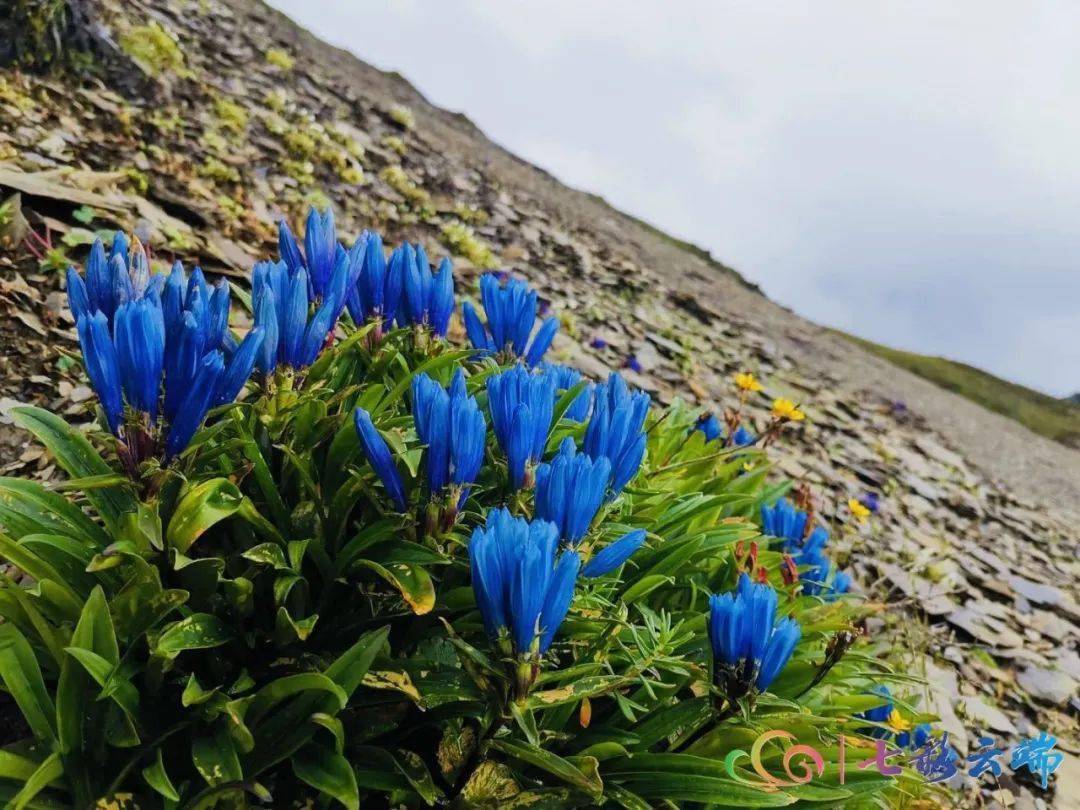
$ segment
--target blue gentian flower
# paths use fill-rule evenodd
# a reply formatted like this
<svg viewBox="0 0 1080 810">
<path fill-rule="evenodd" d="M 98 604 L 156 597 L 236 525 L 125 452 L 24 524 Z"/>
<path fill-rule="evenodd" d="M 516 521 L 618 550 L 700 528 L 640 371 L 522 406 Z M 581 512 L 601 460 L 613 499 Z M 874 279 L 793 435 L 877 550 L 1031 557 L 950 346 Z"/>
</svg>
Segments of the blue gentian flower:
<svg viewBox="0 0 1080 810">
<path fill-rule="evenodd" d="M 505 352 L 522 359 L 530 366 L 540 364 L 558 329 L 558 320 L 554 317 L 547 318 L 532 337 L 537 311 L 537 295 L 523 280 L 511 279 L 502 287 L 497 274 L 487 273 L 480 278 L 481 300 L 487 320 L 486 327 L 470 302 L 463 303 L 463 318 L 467 335 L 474 348 L 484 352 L 496 353 Z"/>
<path fill-rule="evenodd" d="M 722 439 L 722 427 L 717 417 L 712 413 L 707 413 L 700 416 L 694 426 L 693 430 L 701 432 L 704 436 L 706 442 L 711 442 L 718 439 Z"/>
<path fill-rule="evenodd" d="M 536 464 L 542 458 L 553 417 L 555 394 L 555 379 L 553 374 L 536 373 L 518 365 L 487 379 L 487 388 L 493 428 L 500 446 L 508 458 L 511 483 L 515 490 L 525 486 L 527 464 Z"/>
<path fill-rule="evenodd" d="M 565 437 L 558 452 L 549 463 L 540 464 L 536 472 L 536 516 L 558 526 L 561 539 L 573 546 L 584 537 L 603 502 L 610 476 L 610 462 L 604 457 L 593 459 L 583 454 L 578 456 L 573 438 Z"/>
<path fill-rule="evenodd" d="M 333 212 L 329 208 L 321 215 L 313 205 L 309 210 L 305 226 L 304 253 L 300 252 L 297 242 L 284 219 L 279 222 L 279 254 L 291 273 L 301 270 L 306 270 L 311 300 L 321 302 L 327 298 L 338 259 L 339 245 L 336 236 Z M 344 298 L 340 302 L 344 307 Z"/>
<path fill-rule="evenodd" d="M 403 483 L 386 441 L 375 427 L 368 412 L 361 408 L 357 408 L 354 415 L 355 426 L 368 461 L 393 501 L 398 511 L 405 512 L 407 505 Z"/>
<path fill-rule="evenodd" d="M 314 362 L 335 327 L 351 285 L 355 283 L 363 255 L 357 252 L 347 252 L 338 246 L 333 270 L 323 290 L 321 299 L 314 299 L 309 285 L 308 272 L 302 267 L 291 270 L 285 261 L 256 263 L 252 272 L 252 297 L 255 313 L 255 325 L 263 329 L 264 343 L 258 358 L 258 367 L 267 374 L 280 365 L 302 370 Z M 313 304 L 317 305 L 314 314 L 309 316 Z"/>
<path fill-rule="evenodd" d="M 418 243 L 412 251 L 412 261 L 406 261 L 404 273 L 404 304 L 398 318 L 407 324 L 417 326 L 426 325 L 438 336 L 445 337 L 454 304 L 454 286 L 452 266 L 448 258 L 443 259 L 436 273 L 432 274 L 426 253 Z"/>
<path fill-rule="evenodd" d="M 122 305 L 116 310 L 114 339 L 117 351 L 122 386 L 126 400 L 135 409 L 148 415 L 152 424 L 156 421 L 159 411 L 159 398 L 162 381 L 165 341 L 164 323 L 159 302 L 148 299 L 138 299 Z"/>
<path fill-rule="evenodd" d="M 555 374 L 556 388 L 560 395 L 578 385 L 584 378 L 580 371 L 568 366 L 544 362 L 540 366 L 541 370 Z M 590 381 L 574 399 L 564 413 L 564 417 L 574 422 L 583 422 L 587 419 L 591 409 L 595 384 Z"/>
<path fill-rule="evenodd" d="M 631 393 L 625 382 L 619 374 L 613 372 L 606 383 L 596 385 L 593 412 L 586 429 L 583 448 L 585 453 L 593 458 L 606 457 L 611 465 L 611 490 L 617 495 L 636 474 L 644 458 L 646 442 L 644 426 L 650 402 L 649 394 L 639 391 Z"/>
<path fill-rule="evenodd" d="M 389 263 L 385 256 L 381 237 L 375 232 L 364 232 L 357 243 L 364 241 L 361 267 L 357 280 L 348 297 L 349 312 L 354 322 L 360 324 L 370 320 L 378 320 L 381 324 L 380 329 L 389 327 L 397 316 L 402 303 L 404 279 L 406 266 L 410 262 L 408 253 L 413 250 L 410 246 L 404 245 L 395 250 Z"/>
<path fill-rule="evenodd" d="M 861 504 L 873 513 L 877 513 L 880 508 L 880 499 L 878 493 L 870 491 L 868 491 L 858 498 Z"/>
<path fill-rule="evenodd" d="M 489 511 L 485 526 L 475 529 L 468 545 L 473 591 L 487 633 L 492 640 L 508 639 L 514 653 L 520 658 L 533 658 L 544 654 L 548 649 L 569 608 L 580 566 L 580 558 L 576 552 L 568 551 L 557 554 L 558 530 L 553 524 L 539 520 L 531 522 L 511 516 L 505 508 Z"/>
<path fill-rule="evenodd" d="M 203 356 L 189 391 L 183 401 L 170 427 L 166 441 L 165 459 L 170 459 L 182 451 L 188 444 L 203 421 L 212 404 L 225 368 L 223 356 L 220 351 L 214 350 Z"/>
<path fill-rule="evenodd" d="M 600 577 L 616 569 L 624 563 L 644 544 L 646 537 L 645 529 L 637 529 L 629 532 L 621 538 L 605 547 L 592 557 L 582 570 L 582 575 L 588 578 Z"/>
<path fill-rule="evenodd" d="M 772 507 L 765 505 L 761 506 L 762 531 L 765 535 L 784 539 L 801 546 L 805 532 L 808 515 L 804 511 L 796 509 L 790 501 L 784 499 L 779 501 Z"/>
<path fill-rule="evenodd" d="M 753 434 L 744 427 L 740 425 L 733 433 L 731 439 L 731 445 L 735 447 L 744 447 L 753 445 L 758 440 Z"/>
<path fill-rule="evenodd" d="M 86 370 L 94 389 L 97 394 L 110 429 L 115 434 L 119 434 L 123 413 L 123 403 L 118 359 L 114 343 L 109 332 L 108 320 L 105 314 L 99 310 L 92 315 L 84 314 L 78 318 L 77 328 Z"/>
<path fill-rule="evenodd" d="M 932 733 L 932 726 L 927 723 L 923 723 L 916 726 L 910 732 L 906 731 L 898 733 L 895 738 L 896 744 L 902 748 L 913 750 L 920 750 L 931 739 Z"/>
<path fill-rule="evenodd" d="M 457 369 L 448 392 L 426 374 L 415 375 L 412 382 L 413 412 L 417 435 L 427 447 L 426 460 L 429 488 L 433 494 L 441 492 L 448 484 L 463 489 L 471 485 L 479 474 L 486 442 L 486 421 L 475 399 L 467 395 L 462 369 Z"/>
<path fill-rule="evenodd" d="M 639 373 L 643 372 L 643 367 L 641 363 L 637 358 L 636 355 L 629 355 L 624 363 L 625 367 L 634 372 Z"/>
<path fill-rule="evenodd" d="M 217 388 L 213 402 L 214 407 L 233 401 L 237 398 L 254 369 L 264 336 L 262 328 L 255 327 L 246 335 L 230 358 Z"/>
<path fill-rule="evenodd" d="M 736 592 L 710 596 L 710 611 L 708 623 L 709 638 L 713 656 L 731 698 L 743 695 L 752 683 L 758 690 L 765 690 L 787 664 L 801 635 L 801 628 L 795 620 L 787 617 L 776 622 L 777 594 L 770 585 L 752 583 L 744 572 L 740 576 Z"/>
<path fill-rule="evenodd" d="M 605 339 L 599 337 L 595 337 L 590 340 L 589 345 L 592 349 L 601 350 L 607 348 L 609 344 Z"/>
<path fill-rule="evenodd" d="M 116 311 L 123 304 L 144 298 L 158 298 L 163 290 L 165 280 L 163 276 L 150 273 L 149 263 L 141 244 L 135 239 L 134 249 L 129 252 L 128 242 L 121 232 L 116 232 L 108 259 L 100 239 L 96 239 L 92 246 L 87 260 L 85 279 L 79 277 L 74 268 L 69 268 L 67 273 L 69 305 L 77 322 L 79 317 L 101 311 L 106 317 L 112 329 Z"/>
</svg>

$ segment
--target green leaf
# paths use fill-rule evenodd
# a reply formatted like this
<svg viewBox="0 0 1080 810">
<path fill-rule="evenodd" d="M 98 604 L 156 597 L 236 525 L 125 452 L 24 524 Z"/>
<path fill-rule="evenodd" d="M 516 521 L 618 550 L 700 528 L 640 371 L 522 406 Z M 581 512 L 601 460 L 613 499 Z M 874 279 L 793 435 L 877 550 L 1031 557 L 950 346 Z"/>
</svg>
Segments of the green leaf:
<svg viewBox="0 0 1080 810">
<path fill-rule="evenodd" d="M 62 595 L 63 602 L 60 606 L 68 612 L 74 611 L 73 620 L 78 616 L 83 599 L 50 564 L 29 549 L 15 542 L 4 534 L 0 534 L 0 557 L 39 582 L 49 580 Z"/>
<path fill-rule="evenodd" d="M 184 554 L 202 534 L 217 523 L 235 514 L 240 508 L 244 497 L 234 483 L 224 478 L 215 478 L 197 485 L 189 490 L 180 501 L 170 521 L 166 534 L 167 545 Z"/>
<path fill-rule="evenodd" d="M 400 749 L 392 753 L 397 768 L 426 803 L 430 806 L 434 805 L 438 795 L 433 779 L 424 762 L 419 755 L 411 751 Z"/>
<path fill-rule="evenodd" d="M 186 650 L 215 648 L 231 641 L 231 634 L 228 627 L 218 617 L 205 613 L 197 613 L 169 625 L 162 633 L 158 639 L 154 649 L 154 654 L 167 658 L 172 658 Z"/>
<path fill-rule="evenodd" d="M 315 744 L 309 744 L 295 753 L 291 760 L 293 771 L 297 778 L 321 792 L 336 799 L 350 810 L 358 810 L 360 806 L 359 793 L 355 775 L 348 761 L 340 754 L 331 748 Z"/>
<path fill-rule="evenodd" d="M 603 784 L 593 769 L 588 773 L 584 772 L 572 763 L 550 752 L 533 745 L 507 740 L 495 740 L 490 744 L 495 748 L 518 760 L 546 771 L 566 783 L 595 796 L 602 795 Z"/>
<path fill-rule="evenodd" d="M 162 796 L 174 802 L 179 802 L 180 797 L 176 789 L 173 785 L 165 769 L 162 752 L 160 748 L 156 752 L 155 762 L 142 770 L 142 776 L 149 786 Z"/>
<path fill-rule="evenodd" d="M 406 563 L 395 563 L 385 567 L 371 560 L 363 559 L 357 561 L 358 566 L 369 568 L 397 589 L 416 614 L 421 615 L 431 611 L 435 603 L 435 592 L 433 583 L 427 571 L 417 565 Z"/>
<path fill-rule="evenodd" d="M 769 807 L 791 805 L 798 799 L 783 792 L 769 793 L 737 781 L 731 777 L 722 761 L 683 754 L 666 753 L 658 754 L 639 753 L 629 757 L 605 762 L 602 767 L 604 779 L 617 782 L 642 798 L 675 801 L 714 803 L 726 807 Z"/>
<path fill-rule="evenodd" d="M 13 751 L 5 750 L 0 750 L 0 779 L 10 779 L 24 782 L 34 775 L 41 763 L 25 757 Z"/>
<path fill-rule="evenodd" d="M 309 672 L 279 678 L 263 687 L 256 693 L 247 713 L 247 722 L 253 726 L 271 709 L 282 701 L 300 693 L 312 691 L 326 693 L 336 698 L 336 710 L 331 715 L 345 708 L 348 698 L 343 689 L 330 678 L 325 675 L 313 672 Z"/>
<path fill-rule="evenodd" d="M 44 683 L 40 668 L 28 641 L 18 629 L 9 622 L 0 623 L 0 674 L 6 690 L 15 701 L 36 739 L 51 746 L 57 738 L 56 710 Z"/>
<path fill-rule="evenodd" d="M 244 775 L 232 740 L 226 731 L 219 729 L 211 736 L 197 737 L 192 744 L 192 760 L 198 772 L 209 785 L 214 786 L 241 780 Z"/>
<path fill-rule="evenodd" d="M 49 490 L 35 481 L 0 476 L 0 526 L 16 539 L 28 534 L 59 534 L 67 536 L 93 548 L 101 548 L 109 543 L 109 536 L 81 510 L 67 498 Z"/>
<path fill-rule="evenodd" d="M 8 806 L 15 810 L 22 810 L 43 790 L 51 783 L 60 778 L 65 771 L 59 754 L 54 752 L 48 756 L 28 779 L 19 791 L 12 799 Z"/>
<path fill-rule="evenodd" d="M 105 462 L 82 433 L 69 425 L 61 418 L 45 410 L 32 406 L 22 406 L 11 409 L 12 418 L 18 425 L 31 432 L 53 455 L 60 466 L 73 478 L 81 478 L 114 474 L 114 470 Z M 101 489 L 96 488 L 86 491 L 86 497 L 114 533 L 119 530 L 122 514 L 137 510 L 137 501 L 129 485 L 125 484 Z"/>
<path fill-rule="evenodd" d="M 138 713 L 139 698 L 137 689 L 126 678 L 119 674 L 116 667 L 94 652 L 76 647 L 68 647 L 64 650 L 79 662 L 91 677 L 102 689 L 101 696 L 112 698 L 133 723 Z"/>
</svg>

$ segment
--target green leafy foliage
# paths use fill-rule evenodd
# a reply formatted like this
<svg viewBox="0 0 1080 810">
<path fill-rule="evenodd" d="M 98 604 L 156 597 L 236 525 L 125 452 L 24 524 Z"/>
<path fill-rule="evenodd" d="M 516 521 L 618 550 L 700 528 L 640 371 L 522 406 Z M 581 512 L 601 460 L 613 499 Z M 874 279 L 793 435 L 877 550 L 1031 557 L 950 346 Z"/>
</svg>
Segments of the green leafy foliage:
<svg viewBox="0 0 1080 810">
<path fill-rule="evenodd" d="M 423 492 L 424 454 L 409 411 L 410 382 L 421 370 L 445 384 L 458 367 L 467 371 L 469 391 L 486 407 L 485 380 L 499 367 L 403 329 L 376 339 L 365 326 L 337 343 L 302 378 L 280 371 L 243 402 L 220 410 L 177 462 L 136 483 L 123 478 L 107 438 L 99 446 L 52 414 L 33 408 L 16 409 L 15 419 L 50 450 L 71 481 L 59 488 L 0 478 L 0 557 L 20 572 L 0 582 L 0 678 L 31 734 L 0 751 L 0 796 L 20 807 L 81 807 L 133 795 L 139 807 L 208 808 L 315 801 L 346 806 L 646 807 L 675 804 L 739 807 L 897 803 L 926 789 L 907 772 L 898 779 L 850 772 L 844 785 L 832 764 L 810 783 L 766 787 L 743 761 L 732 772 L 725 760 L 771 728 L 792 734 L 762 752 L 772 774 L 784 774 L 783 754 L 795 738 L 834 753 L 841 733 L 856 741 L 865 722 L 851 719 L 870 684 L 894 678 L 886 662 L 863 651 L 825 663 L 837 632 L 852 630 L 870 610 L 855 597 L 826 602 L 782 581 L 780 551 L 770 549 L 756 522 L 761 505 L 782 493 L 763 450 L 723 448 L 693 430 L 697 414 L 680 404 L 650 415 L 646 463 L 625 492 L 605 505 L 579 549 L 585 557 L 634 528 L 646 529 L 647 544 L 615 572 L 579 581 L 568 618 L 525 694 L 514 691 L 517 664 L 486 636 L 472 594 L 466 544 L 494 505 L 532 516 L 532 494 L 510 492 L 504 457 L 491 436 L 479 480 L 456 512 L 438 508 Z M 748 563 L 780 591 L 781 613 L 797 617 L 804 632 L 792 662 L 767 693 L 718 715 L 706 631 L 707 594 L 730 590 Z M 351 417 L 357 406 L 367 409 L 390 446 L 411 498 L 407 513 L 396 513 L 360 448 Z M 559 418 L 548 445 L 583 434 L 584 425 Z"/>
</svg>

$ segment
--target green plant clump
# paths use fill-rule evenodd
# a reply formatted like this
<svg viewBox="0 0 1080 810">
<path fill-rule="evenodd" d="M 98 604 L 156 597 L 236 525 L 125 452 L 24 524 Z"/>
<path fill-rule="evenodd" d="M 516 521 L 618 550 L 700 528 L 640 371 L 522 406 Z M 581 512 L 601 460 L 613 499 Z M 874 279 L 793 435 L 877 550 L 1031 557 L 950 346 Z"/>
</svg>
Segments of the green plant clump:
<svg viewBox="0 0 1080 810">
<path fill-rule="evenodd" d="M 759 445 L 707 433 L 698 414 L 681 404 L 655 410 L 618 380 L 596 385 L 565 369 L 526 365 L 511 342 L 480 351 L 448 344 L 445 323 L 412 307 L 407 289 L 396 323 L 368 299 L 372 320 L 342 323 L 332 343 L 315 333 L 312 364 L 262 366 L 238 402 L 218 406 L 180 454 L 155 458 L 149 424 L 133 411 L 88 433 L 39 408 L 18 407 L 13 418 L 47 448 L 69 479 L 58 488 L 19 478 L 0 478 L 0 558 L 12 567 L 0 580 L 0 682 L 23 716 L 26 734 L 0 748 L 0 800 L 18 807 L 406 807 L 755 807 L 810 803 L 831 807 L 899 804 L 927 790 L 907 767 L 898 777 L 849 767 L 843 785 L 835 764 L 843 733 L 849 762 L 874 756 L 869 727 L 885 727 L 856 715 L 883 702 L 867 690 L 883 681 L 907 682 L 865 643 L 849 652 L 868 609 L 858 598 L 804 585 L 780 538 L 762 536 L 761 510 L 786 492 Z M 795 633 L 788 658 L 726 660 L 710 638 L 710 594 L 730 594 L 747 588 L 775 600 L 776 627 Z M 485 344 L 521 314 L 525 340 L 534 322 L 528 306 L 498 313 L 495 275 L 484 281 L 488 327 L 470 320 L 470 337 Z M 724 759 L 772 728 L 792 735 L 764 748 L 762 761 L 781 782 L 765 785 L 744 758 L 729 766 Z M 797 739 L 825 753 L 827 763 L 809 784 L 792 778 L 783 755 Z M 621 417 L 603 421 L 629 404 L 645 422 L 629 429 L 630 451 L 611 451 Z M 506 418 L 542 427 L 530 433 L 527 460 L 518 438 L 501 441 Z M 302 266 L 256 271 L 291 274 L 300 302 L 309 293 Z M 531 405 L 503 411 L 517 384 L 531 389 Z M 554 482 L 570 468 L 589 472 L 568 490 Z M 497 293 L 536 304 L 519 281 Z M 466 433 L 478 442 L 470 461 L 457 452 Z M 257 328 L 268 323 L 262 292 L 255 299 Z M 432 284 L 454 296 L 444 264 Z M 407 245 L 389 263 L 420 261 Z M 775 420 L 758 435 L 779 438 L 783 425 Z M 314 327 L 322 312 L 315 298 L 308 314 Z M 127 313 L 160 305 L 147 296 Z M 490 557 L 492 536 L 508 557 Z M 532 535 L 508 533 L 528 521 Z M 554 574 L 541 564 L 559 554 Z"/>
</svg>

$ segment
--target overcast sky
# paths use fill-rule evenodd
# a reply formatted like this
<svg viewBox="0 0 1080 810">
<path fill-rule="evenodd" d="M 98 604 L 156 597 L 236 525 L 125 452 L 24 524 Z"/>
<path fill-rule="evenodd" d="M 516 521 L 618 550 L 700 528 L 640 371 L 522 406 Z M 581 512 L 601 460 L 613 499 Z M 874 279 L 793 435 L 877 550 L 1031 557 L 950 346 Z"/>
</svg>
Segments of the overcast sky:
<svg viewBox="0 0 1080 810">
<path fill-rule="evenodd" d="M 1080 390 L 1080 151 L 1080 5 L 995 3 L 753 3 L 578 0 L 387 0 L 273 0 L 274 4 L 321 37 L 382 68 L 400 71 L 434 104 L 467 114 L 489 137 L 576 187 L 600 193 L 616 206 L 707 248 L 781 302 L 813 320 L 897 347 L 948 356 L 1060 396 Z"/>
</svg>

